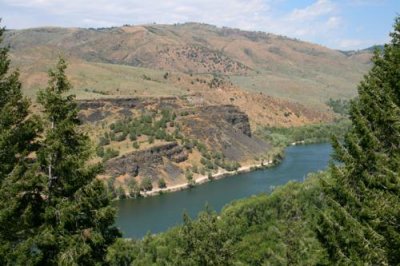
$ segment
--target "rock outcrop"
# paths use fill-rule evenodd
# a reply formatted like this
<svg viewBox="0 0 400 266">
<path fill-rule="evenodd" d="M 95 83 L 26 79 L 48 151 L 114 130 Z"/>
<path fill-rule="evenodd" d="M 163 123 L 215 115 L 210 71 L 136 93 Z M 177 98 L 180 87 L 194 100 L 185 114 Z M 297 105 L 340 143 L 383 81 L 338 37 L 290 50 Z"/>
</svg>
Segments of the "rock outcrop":
<svg viewBox="0 0 400 266">
<path fill-rule="evenodd" d="M 134 152 L 107 161 L 106 166 L 106 170 L 108 174 L 117 176 L 127 174 L 132 176 L 136 176 L 139 174 L 142 176 L 157 177 L 160 171 L 164 170 L 164 160 L 177 163 L 185 161 L 188 159 L 188 154 L 185 149 L 176 142 L 172 142 L 154 146 L 148 149 Z M 170 163 L 169 167 L 173 168 Z"/>
<path fill-rule="evenodd" d="M 84 122 L 88 122 L 91 123 L 101 121 L 114 113 L 118 113 L 120 117 L 129 117 L 133 115 L 132 110 L 144 110 L 149 107 L 153 107 L 159 109 L 179 109 L 180 107 L 177 103 L 179 98 L 177 97 L 144 98 L 130 98 L 110 98 L 87 100 L 78 100 L 78 107 L 81 112 L 79 114 L 79 119 Z"/>
<path fill-rule="evenodd" d="M 200 115 L 205 116 L 209 116 L 211 120 L 216 122 L 222 120 L 227 122 L 232 125 L 233 128 L 241 132 L 249 137 L 252 137 L 251 130 L 249 121 L 249 117 L 237 107 L 232 105 L 223 105 L 219 106 L 207 106 L 200 108 Z"/>
<path fill-rule="evenodd" d="M 193 139 L 198 139 L 205 143 L 215 151 L 220 151 L 230 160 L 237 161 L 250 160 L 265 153 L 271 147 L 266 142 L 252 135 L 248 116 L 237 107 L 232 105 L 206 106 L 197 108 L 197 112 L 192 115 L 182 117 L 178 120 L 183 124 L 183 129 L 186 135 Z"/>
</svg>

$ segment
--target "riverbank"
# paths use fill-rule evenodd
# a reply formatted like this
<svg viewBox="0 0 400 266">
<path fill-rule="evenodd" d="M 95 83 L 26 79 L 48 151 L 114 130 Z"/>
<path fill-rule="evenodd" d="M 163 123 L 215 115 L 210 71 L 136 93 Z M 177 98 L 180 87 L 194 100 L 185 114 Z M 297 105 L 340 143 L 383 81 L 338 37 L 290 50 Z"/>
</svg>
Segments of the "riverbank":
<svg viewBox="0 0 400 266">
<path fill-rule="evenodd" d="M 185 189 L 172 193 L 166 193 L 160 196 L 150 196 L 146 198 L 142 197 L 137 199 L 128 199 L 116 201 L 115 204 L 118 209 L 117 221 L 116 223 L 123 233 L 125 237 L 139 239 L 145 236 L 148 232 L 155 233 L 163 232 L 170 228 L 182 223 L 182 215 L 185 211 L 189 216 L 193 218 L 207 206 L 219 213 L 227 203 L 262 193 L 269 193 L 278 187 L 292 181 L 302 182 L 307 174 L 327 168 L 332 149 L 329 144 L 313 144 L 311 145 L 299 145 L 291 146 L 285 149 L 285 155 L 283 160 L 269 165 L 264 169 L 258 171 L 254 171 L 247 165 L 248 173 L 240 174 L 227 177 L 214 182 L 206 182 L 191 189 Z M 259 162 L 249 162 L 249 164 L 260 165 Z M 199 179 L 199 176 L 193 178 Z"/>
<path fill-rule="evenodd" d="M 273 159 L 266 162 L 259 163 L 255 164 L 251 164 L 243 166 L 234 171 L 228 171 L 223 169 L 219 169 L 217 173 L 212 174 L 211 176 L 205 175 L 199 175 L 192 180 L 193 181 L 166 187 L 164 188 L 155 188 L 150 191 L 140 191 L 140 197 L 148 197 L 160 195 L 160 194 L 176 192 L 183 190 L 215 180 L 221 179 L 230 176 L 236 175 L 242 173 L 247 173 L 271 167 L 280 163 L 283 158 L 283 153 L 284 149 L 290 146 L 311 144 L 320 143 L 319 141 L 312 142 L 314 141 L 301 140 L 301 141 L 292 142 L 284 147 L 280 147 L 279 152 L 274 153 Z M 132 198 L 127 194 L 125 197 L 128 198 Z"/>
<path fill-rule="evenodd" d="M 165 193 L 175 192 L 190 188 L 194 185 L 199 185 L 213 180 L 217 180 L 226 177 L 242 173 L 246 173 L 270 167 L 274 165 L 275 160 L 270 160 L 270 161 L 257 164 L 254 164 L 243 166 L 234 171 L 229 171 L 221 169 L 216 173 L 212 174 L 211 176 L 205 175 L 198 176 L 197 178 L 193 179 L 194 184 L 189 182 L 182 184 L 177 185 L 164 188 L 160 188 L 149 191 L 141 192 L 141 196 L 146 197 L 159 195 Z"/>
</svg>

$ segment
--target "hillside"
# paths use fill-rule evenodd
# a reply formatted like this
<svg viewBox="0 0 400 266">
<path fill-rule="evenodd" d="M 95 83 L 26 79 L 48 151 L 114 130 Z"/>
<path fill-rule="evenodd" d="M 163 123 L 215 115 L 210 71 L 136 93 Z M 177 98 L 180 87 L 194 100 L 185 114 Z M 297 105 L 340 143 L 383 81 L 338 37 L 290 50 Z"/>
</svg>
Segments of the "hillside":
<svg viewBox="0 0 400 266">
<path fill-rule="evenodd" d="M 263 127 L 288 127 L 334 121 L 338 116 L 325 104 L 330 98 L 348 100 L 356 95 L 355 85 L 368 69 L 371 52 L 367 50 L 362 53 L 344 53 L 313 44 L 281 36 L 259 32 L 251 32 L 194 23 L 175 25 L 150 25 L 92 29 L 74 28 L 42 28 L 6 31 L 5 44 L 9 46 L 13 66 L 20 69 L 24 93 L 34 100 L 38 89 L 47 86 L 47 69 L 53 65 L 59 55 L 66 57 L 69 63 L 67 74 L 71 81 L 81 109 L 80 116 L 96 147 L 97 156 L 93 162 L 103 161 L 106 167 L 105 178 L 118 195 L 122 189 L 132 194 L 138 194 L 138 184 L 147 179 L 153 187 L 177 185 L 224 171 L 236 170 L 241 166 L 249 166 L 270 160 L 277 151 L 266 141 L 252 133 Z"/>
<path fill-rule="evenodd" d="M 59 54 L 65 55 L 70 61 L 70 75 L 80 97 L 85 98 L 99 97 L 98 93 L 129 96 L 154 96 L 183 95 L 199 89 L 196 81 L 208 77 L 212 74 L 224 77 L 235 87 L 251 92 L 261 92 L 268 95 L 322 109 L 327 98 L 349 98 L 355 96 L 355 85 L 369 68 L 369 54 L 362 57 L 349 55 L 317 45 L 276 35 L 259 32 L 250 32 L 227 28 L 220 28 L 205 24 L 187 23 L 174 25 L 150 25 L 92 29 L 72 28 L 41 28 L 12 31 L 7 32 L 5 42 L 11 49 L 11 53 L 14 64 L 21 69 L 23 79 L 28 94 L 33 95 L 35 90 L 46 83 L 45 72 Z M 166 71 L 172 74 L 170 79 L 163 79 Z"/>
</svg>

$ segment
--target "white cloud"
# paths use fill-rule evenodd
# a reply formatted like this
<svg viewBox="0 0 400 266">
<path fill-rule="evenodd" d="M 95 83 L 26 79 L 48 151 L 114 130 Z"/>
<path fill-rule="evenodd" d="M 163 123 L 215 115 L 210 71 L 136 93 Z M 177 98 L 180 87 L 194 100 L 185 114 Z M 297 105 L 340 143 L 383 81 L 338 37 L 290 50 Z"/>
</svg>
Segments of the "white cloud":
<svg viewBox="0 0 400 266">
<path fill-rule="evenodd" d="M 313 20 L 318 18 L 322 16 L 331 14 L 335 9 L 335 6 L 331 1 L 327 0 L 319 0 L 303 9 L 296 9 L 291 12 L 291 13 L 288 17 L 289 20 L 298 21 Z"/>
<path fill-rule="evenodd" d="M 338 48 L 344 50 L 349 50 L 356 49 L 363 45 L 367 45 L 371 41 L 367 41 L 358 39 L 344 39 L 336 41 Z"/>
<path fill-rule="evenodd" d="M 202 21 L 222 25 L 227 23 L 237 25 L 246 24 L 250 17 L 250 21 L 256 12 L 265 12 L 268 8 L 266 1 L 260 0 L 232 0 L 228 1 L 218 0 L 178 0 L 172 1 L 164 0 L 150 0 L 146 1 L 130 0 L 117 0 L 111 1 L 107 0 L 89 1 L 67 0 L 35 0 L 31 1 L 19 0 L 4 0 L 8 5 L 22 7 L 39 9 L 52 14 L 75 16 L 85 13 L 85 17 L 89 17 L 95 21 L 100 19 L 102 20 L 113 21 L 115 25 L 123 23 L 149 23 L 154 22 L 165 23 L 186 22 L 173 20 L 179 20 Z"/>
<path fill-rule="evenodd" d="M 336 16 L 332 16 L 331 18 L 330 16 L 326 23 L 326 26 L 330 29 L 336 29 L 342 25 L 342 20 L 341 18 Z"/>
<path fill-rule="evenodd" d="M 382 5 L 387 3 L 387 0 L 348 0 L 348 4 L 350 5 L 357 6 L 377 6 Z"/>
<path fill-rule="evenodd" d="M 339 14 L 337 6 L 333 1 L 327 0 L 318 0 L 308 6 L 301 8 L 297 8 L 285 15 L 271 21 L 270 22 L 273 32 L 282 34 L 293 37 L 304 39 L 315 42 L 318 39 L 329 37 L 332 32 L 338 29 L 338 28 L 342 23 L 342 19 Z"/>
</svg>

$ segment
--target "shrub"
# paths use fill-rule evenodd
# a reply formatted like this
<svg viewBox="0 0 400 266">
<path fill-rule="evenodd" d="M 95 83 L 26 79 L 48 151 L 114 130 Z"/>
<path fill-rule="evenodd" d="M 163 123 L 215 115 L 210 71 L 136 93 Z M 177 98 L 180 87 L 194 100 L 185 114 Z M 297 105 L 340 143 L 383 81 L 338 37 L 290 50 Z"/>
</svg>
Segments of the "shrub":
<svg viewBox="0 0 400 266">
<path fill-rule="evenodd" d="M 164 179 L 162 178 L 161 177 L 158 181 L 158 187 L 161 188 L 166 188 L 166 183 Z"/>
<path fill-rule="evenodd" d="M 115 150 L 111 148 L 106 148 L 108 149 L 105 149 L 103 158 L 103 162 L 104 162 L 112 158 L 114 158 L 118 156 L 119 156 L 119 151 L 117 150 Z"/>
<path fill-rule="evenodd" d="M 193 173 L 189 170 L 187 170 L 185 176 L 188 181 L 194 180 L 193 179 Z"/>
<path fill-rule="evenodd" d="M 133 148 L 138 149 L 139 149 L 140 145 L 137 141 L 136 141 L 132 143 Z"/>
<path fill-rule="evenodd" d="M 96 149 L 96 154 L 97 156 L 102 158 L 103 156 L 104 158 L 105 150 L 104 152 L 104 147 L 100 146 L 99 145 Z"/>
<path fill-rule="evenodd" d="M 143 191 L 151 191 L 153 188 L 153 186 L 150 178 L 148 177 L 146 177 L 142 179 L 140 186 L 140 190 Z"/>
<path fill-rule="evenodd" d="M 154 136 L 150 136 L 148 140 L 149 144 L 153 144 L 154 142 Z"/>
<path fill-rule="evenodd" d="M 99 145 L 101 146 L 105 146 L 110 144 L 110 141 L 107 135 L 107 137 L 103 136 L 105 137 L 100 137 L 99 141 Z"/>
</svg>

